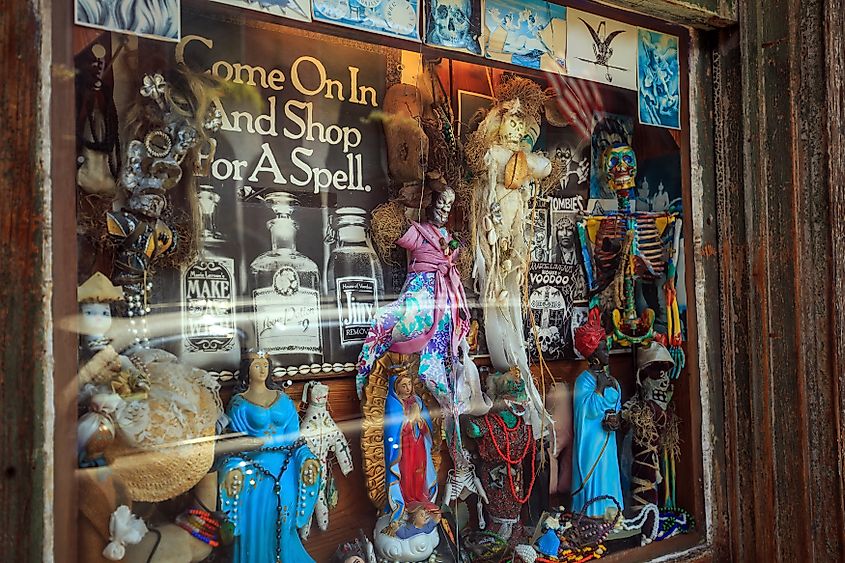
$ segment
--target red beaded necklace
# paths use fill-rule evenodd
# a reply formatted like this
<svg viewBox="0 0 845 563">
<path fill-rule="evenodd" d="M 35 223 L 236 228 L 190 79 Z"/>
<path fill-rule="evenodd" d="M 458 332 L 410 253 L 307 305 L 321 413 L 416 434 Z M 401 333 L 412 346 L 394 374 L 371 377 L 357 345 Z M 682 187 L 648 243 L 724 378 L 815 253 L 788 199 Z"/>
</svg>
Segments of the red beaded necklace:
<svg viewBox="0 0 845 563">
<path fill-rule="evenodd" d="M 524 504 L 529 498 L 536 478 L 535 469 L 536 445 L 533 439 L 531 428 L 523 423 L 517 416 L 517 422 L 513 429 L 508 428 L 501 416 L 497 414 L 492 415 L 488 414 L 484 418 L 492 442 L 497 453 L 506 463 L 508 479 L 511 493 L 514 499 L 520 504 Z M 513 474 L 511 472 L 511 465 L 522 464 L 530 448 L 531 451 L 531 478 L 530 483 L 526 490 L 525 496 L 521 498 L 516 491 Z M 526 445 L 522 453 L 518 458 L 512 458 L 510 447 L 511 443 L 510 436 L 518 431 L 520 427 L 524 428 Z M 491 415 L 496 421 L 498 426 L 502 429 L 505 440 L 505 450 L 504 454 L 497 440 L 490 419 Z"/>
</svg>

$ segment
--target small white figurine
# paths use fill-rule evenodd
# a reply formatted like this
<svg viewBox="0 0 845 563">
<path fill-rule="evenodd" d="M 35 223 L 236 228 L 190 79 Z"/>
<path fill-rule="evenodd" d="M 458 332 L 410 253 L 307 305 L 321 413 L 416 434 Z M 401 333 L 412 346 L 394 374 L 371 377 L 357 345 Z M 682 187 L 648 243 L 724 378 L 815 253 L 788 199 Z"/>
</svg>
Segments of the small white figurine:
<svg viewBox="0 0 845 563">
<path fill-rule="evenodd" d="M 91 355 L 105 348 L 110 340 L 105 336 L 112 324 L 111 303 L 124 300 L 123 288 L 114 286 L 106 276 L 99 272 L 95 272 L 88 280 L 78 287 L 77 295 L 81 313 L 79 330 L 83 337 L 83 350 L 87 355 Z"/>
<path fill-rule="evenodd" d="M 328 473 L 328 455 L 333 452 L 344 475 L 348 475 L 353 469 L 352 457 L 348 442 L 343 434 L 327 410 L 327 403 L 329 392 L 328 386 L 315 381 L 310 381 L 304 386 L 302 401 L 308 405 L 303 415 L 300 432 L 311 451 L 318 459 L 325 477 Z M 315 514 L 318 527 L 323 531 L 327 531 L 329 519 L 329 504 L 327 484 L 331 479 L 327 477 L 322 480 L 315 509 Z M 304 541 L 310 535 L 311 521 L 300 529 L 300 535 Z"/>
</svg>

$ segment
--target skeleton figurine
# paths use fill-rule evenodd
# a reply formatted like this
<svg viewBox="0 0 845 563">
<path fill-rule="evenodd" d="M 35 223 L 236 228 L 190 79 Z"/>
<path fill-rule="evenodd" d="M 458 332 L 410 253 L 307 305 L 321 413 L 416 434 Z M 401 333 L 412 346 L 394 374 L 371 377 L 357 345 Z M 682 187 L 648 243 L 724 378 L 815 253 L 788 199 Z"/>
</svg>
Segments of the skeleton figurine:
<svg viewBox="0 0 845 563">
<path fill-rule="evenodd" d="M 483 516 L 483 505 L 489 502 L 486 492 L 480 480 L 476 475 L 474 465 L 470 464 L 465 464 L 449 470 L 442 501 L 442 505 L 448 505 L 459 499 L 464 501 L 472 494 L 476 494 L 478 497 L 477 507 L 479 520 L 479 528 L 484 529 L 486 525 Z"/>
<path fill-rule="evenodd" d="M 430 6 L 429 28 L 427 38 L 427 43 L 438 46 L 456 49 L 464 49 L 475 54 L 480 54 L 480 45 L 478 39 L 478 30 L 473 28 L 473 21 L 472 4 L 470 0 L 433 0 Z"/>
<path fill-rule="evenodd" d="M 649 505 L 658 503 L 658 486 L 667 476 L 661 475 L 659 461 L 663 452 L 673 459 L 676 453 L 678 420 L 671 405 L 674 385 L 669 375 L 675 363 L 668 350 L 654 340 L 649 346 L 638 350 L 637 393 L 624 404 L 622 415 L 633 430 L 632 450 L 633 460 L 631 471 L 632 497 L 632 508 L 638 511 Z M 649 536 L 646 530 L 656 524 L 653 517 L 647 517 L 643 529 L 643 534 Z"/>
<path fill-rule="evenodd" d="M 667 296 L 667 305 L 674 308 L 674 266 L 677 256 L 669 253 L 672 240 L 677 251 L 681 220 L 676 213 L 658 212 L 633 212 L 630 206 L 637 172 L 636 155 L 630 146 L 618 143 L 607 148 L 603 155 L 604 172 L 608 185 L 617 194 L 618 210 L 590 215 L 578 225 L 589 293 L 595 296 L 611 287 L 614 306 L 613 317 L 613 339 L 621 345 L 646 344 L 654 337 L 655 312 L 648 307 L 638 316 L 635 293 L 636 282 L 654 283 L 666 276 L 664 290 Z"/>
<path fill-rule="evenodd" d="M 118 210 L 107 213 L 107 231 L 118 243 L 115 259 L 115 283 L 123 285 L 127 296 L 129 317 L 143 317 L 150 309 L 146 300 L 152 285 L 148 278 L 152 263 L 158 258 L 174 250 L 177 241 L 174 231 L 160 218 L 167 207 L 166 192 L 178 184 L 182 176 L 182 164 L 186 156 L 197 147 L 201 139 L 198 127 L 215 132 L 223 122 L 216 113 L 200 127 L 194 124 L 196 116 L 186 115 L 185 107 L 177 107 L 170 87 L 160 74 L 152 76 L 145 75 L 141 92 L 148 115 L 154 115 L 154 124 L 146 126 L 143 139 L 133 139 L 128 144 L 119 183 L 125 201 Z"/>
<path fill-rule="evenodd" d="M 315 509 L 315 514 L 318 527 L 323 531 L 327 531 L 329 519 L 329 509 L 337 503 L 332 500 L 334 490 L 333 479 L 328 468 L 328 455 L 333 452 L 344 475 L 348 475 L 353 469 L 352 457 L 347 440 L 327 410 L 328 386 L 318 382 L 307 382 L 303 390 L 303 402 L 308 404 L 302 419 L 300 432 L 312 453 L 317 457 L 325 476 L 321 484 Z M 310 534 L 311 520 L 300 529 L 300 535 L 304 541 Z"/>
</svg>

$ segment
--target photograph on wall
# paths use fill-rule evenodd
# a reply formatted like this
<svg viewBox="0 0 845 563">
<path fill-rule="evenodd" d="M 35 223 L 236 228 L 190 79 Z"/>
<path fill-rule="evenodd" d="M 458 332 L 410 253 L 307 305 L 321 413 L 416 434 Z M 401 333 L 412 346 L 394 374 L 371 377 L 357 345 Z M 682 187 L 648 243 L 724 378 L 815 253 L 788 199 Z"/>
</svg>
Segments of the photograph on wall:
<svg viewBox="0 0 845 563">
<path fill-rule="evenodd" d="M 310 4 L 309 0 L 212 0 L 212 1 L 244 9 L 252 10 L 293 20 L 298 21 L 308 22 L 312 21 Z"/>
<path fill-rule="evenodd" d="M 181 37 L 181 0 L 152 0 L 148 1 L 132 0 L 117 2 L 110 0 L 75 0 L 75 24 L 115 32 L 169 41 L 178 41 Z"/>
<path fill-rule="evenodd" d="M 631 90 L 637 90 L 637 28 L 614 20 L 573 9 L 568 10 L 567 52 L 568 72 L 572 76 Z"/>
<path fill-rule="evenodd" d="M 463 52 L 476 55 L 481 55 L 481 0 L 431 0 L 426 4 L 425 33 L 425 43 L 432 46 Z"/>
<path fill-rule="evenodd" d="M 595 112 L 593 116 L 593 131 L 591 141 L 591 151 L 590 192 L 589 196 L 591 200 L 600 200 L 600 204 L 604 210 L 611 210 L 616 209 L 616 196 L 613 190 L 607 186 L 606 175 L 603 169 L 604 165 L 603 156 L 606 149 L 618 143 L 631 145 L 633 141 L 634 122 L 633 117 L 600 112 Z"/>
<path fill-rule="evenodd" d="M 638 38 L 638 99 L 639 121 L 643 124 L 676 129 L 680 129 L 680 74 L 678 37 L 640 28 Z"/>
<path fill-rule="evenodd" d="M 495 99 L 491 96 L 463 90 L 459 90 L 457 98 L 458 102 L 458 135 L 462 142 L 466 142 L 468 135 L 477 128 L 489 109 L 495 104 Z"/>
<path fill-rule="evenodd" d="M 567 66 L 566 60 L 567 8 L 563 6 L 535 0 L 522 1 L 516 0 L 485 0 L 484 33 L 485 56 L 491 59 L 524 67 L 565 74 Z"/>
<path fill-rule="evenodd" d="M 419 0 L 312 0 L 312 7 L 313 20 L 351 28 L 358 30 L 416 41 L 420 41 L 419 18 L 420 14 L 419 9 L 420 5 Z"/>
<path fill-rule="evenodd" d="M 231 290 L 238 305 L 237 322 L 241 348 L 261 348 L 270 354 L 275 366 L 291 375 L 306 366 L 330 364 L 334 371 L 352 369 L 377 308 L 383 303 L 385 281 L 392 278 L 391 268 L 381 263 L 373 247 L 369 222 L 372 209 L 387 199 L 387 172 L 383 161 L 384 137 L 380 123 L 365 119 L 380 108 L 387 88 L 387 69 L 395 51 L 352 42 L 339 43 L 288 28 L 283 35 L 267 29 L 251 29 L 248 34 L 237 33 L 231 24 L 197 16 L 186 31 L 210 40 L 208 44 L 196 40 L 185 46 L 185 58 L 192 68 L 209 68 L 217 61 L 242 64 L 258 70 L 249 75 L 259 99 L 245 99 L 229 92 L 214 102 L 222 122 L 208 176 L 199 180 L 205 246 L 232 274 Z M 194 279 L 178 282 L 184 291 L 194 291 L 199 306 L 206 302 L 202 281 L 220 278 L 219 268 L 210 272 L 195 270 Z M 183 341 L 205 329 L 185 323 Z M 189 312 L 183 317 L 201 323 L 203 317 Z M 224 80 L 238 78 L 222 70 Z M 180 358 L 189 346 L 180 344 Z M 184 295 L 181 301 L 190 303 L 191 295 Z"/>
</svg>

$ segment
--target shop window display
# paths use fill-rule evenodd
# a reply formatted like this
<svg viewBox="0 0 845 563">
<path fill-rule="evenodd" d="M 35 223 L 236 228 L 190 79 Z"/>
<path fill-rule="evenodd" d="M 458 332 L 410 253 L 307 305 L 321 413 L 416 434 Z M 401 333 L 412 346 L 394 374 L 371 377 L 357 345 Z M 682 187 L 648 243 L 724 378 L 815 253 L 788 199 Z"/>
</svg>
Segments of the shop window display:
<svg viewBox="0 0 845 563">
<path fill-rule="evenodd" d="M 697 380 L 689 376 L 684 241 L 688 177 L 683 109 L 685 37 L 670 26 L 619 12 L 543 3 L 350 2 L 287 6 L 240 2 L 161 4 L 160 28 L 108 23 L 92 0 L 75 28 L 80 336 L 78 379 L 79 560 L 283 562 L 306 561 L 580 561 L 671 553 L 698 541 L 703 503 L 696 447 Z"/>
</svg>

